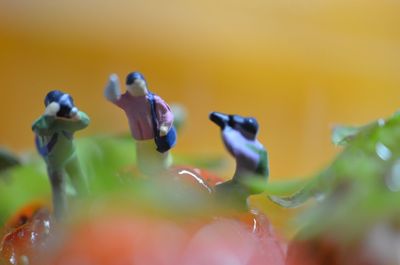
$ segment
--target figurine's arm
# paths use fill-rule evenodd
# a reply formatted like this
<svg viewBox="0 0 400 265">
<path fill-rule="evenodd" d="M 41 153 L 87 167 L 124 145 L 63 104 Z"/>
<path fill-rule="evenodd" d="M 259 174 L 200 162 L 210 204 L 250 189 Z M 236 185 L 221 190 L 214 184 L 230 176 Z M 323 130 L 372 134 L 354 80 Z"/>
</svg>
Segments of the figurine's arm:
<svg viewBox="0 0 400 265">
<path fill-rule="evenodd" d="M 82 111 L 78 111 L 77 115 L 71 118 L 64 118 L 52 116 L 44 116 L 44 118 L 49 126 L 50 126 L 55 130 L 60 130 L 72 132 L 83 129 L 87 127 L 90 121 L 89 117 L 83 112 Z"/>
<path fill-rule="evenodd" d="M 79 111 L 77 115 L 72 118 L 66 118 L 58 117 L 54 116 L 44 115 L 37 119 L 32 126 L 32 129 L 36 134 L 44 136 L 45 135 L 51 135 L 54 131 L 59 130 L 69 131 L 72 132 L 83 129 L 83 128 L 87 127 L 90 121 L 89 117 L 84 113 Z"/>
<path fill-rule="evenodd" d="M 50 132 L 49 127 L 46 120 L 44 115 L 40 117 L 33 123 L 32 127 L 32 131 L 33 131 L 38 135 L 43 135 L 41 136 L 47 135 L 51 135 L 51 130 Z"/>
<path fill-rule="evenodd" d="M 115 74 L 111 74 L 113 75 L 110 75 L 108 83 L 105 88 L 104 91 L 104 95 L 106 98 L 108 100 L 114 103 L 118 103 L 117 102 L 121 97 L 120 83 L 119 80 L 118 76 Z"/>
<path fill-rule="evenodd" d="M 60 109 L 60 105 L 56 102 L 52 102 L 46 107 L 44 115 L 43 115 L 34 122 L 32 126 L 32 129 L 36 134 L 41 135 L 51 135 L 53 130 L 53 128 L 51 128 L 52 124 L 53 119 L 54 120 L 57 113 Z"/>
<path fill-rule="evenodd" d="M 172 112 L 170 108 L 167 103 L 164 102 L 160 97 L 156 96 L 155 95 L 155 99 L 157 114 L 160 125 L 160 136 L 162 136 L 166 135 L 172 126 L 173 124 L 174 117 Z"/>
</svg>

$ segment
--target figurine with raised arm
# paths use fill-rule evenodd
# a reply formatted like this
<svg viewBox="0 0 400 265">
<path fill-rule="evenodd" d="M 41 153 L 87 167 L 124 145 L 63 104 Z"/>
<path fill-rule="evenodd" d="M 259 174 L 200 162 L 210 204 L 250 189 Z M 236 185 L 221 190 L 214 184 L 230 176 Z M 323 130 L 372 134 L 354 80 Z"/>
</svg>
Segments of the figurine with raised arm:
<svg viewBox="0 0 400 265">
<path fill-rule="evenodd" d="M 263 190 L 256 187 L 261 185 L 252 185 L 253 180 L 257 182 L 267 181 L 269 174 L 268 156 L 266 150 L 262 144 L 257 140 L 258 126 L 257 119 L 250 117 L 244 117 L 237 115 L 228 115 L 217 112 L 210 113 L 210 119 L 221 128 L 222 138 L 225 146 L 229 152 L 236 160 L 236 169 L 232 180 L 227 181 L 215 186 L 216 196 L 241 209 L 247 209 L 247 200 L 248 196 L 262 192 Z"/>
<path fill-rule="evenodd" d="M 117 74 L 112 74 L 105 89 L 104 94 L 107 99 L 125 111 L 129 124 L 132 136 L 136 141 L 136 154 L 137 164 L 140 171 L 148 175 L 156 175 L 169 167 L 172 161 L 169 151 L 176 143 L 176 131 L 173 125 L 174 116 L 168 104 L 160 97 L 149 91 L 146 80 L 142 74 L 138 72 L 133 72 L 127 75 L 126 82 L 126 92 L 121 94 L 119 81 Z"/>
<path fill-rule="evenodd" d="M 79 130 L 86 128 L 90 121 L 88 116 L 83 112 L 79 111 L 75 106 L 71 95 L 55 90 L 50 92 L 46 95 L 45 102 L 46 108 L 44 114 L 33 123 L 32 128 L 35 134 L 35 139 L 37 150 L 46 162 L 48 174 L 51 182 L 54 213 L 55 217 L 59 219 L 67 209 L 66 186 L 66 177 L 69 176 L 74 187 L 79 195 L 81 195 L 86 192 L 86 181 L 79 164 L 73 140 L 74 133 Z"/>
</svg>

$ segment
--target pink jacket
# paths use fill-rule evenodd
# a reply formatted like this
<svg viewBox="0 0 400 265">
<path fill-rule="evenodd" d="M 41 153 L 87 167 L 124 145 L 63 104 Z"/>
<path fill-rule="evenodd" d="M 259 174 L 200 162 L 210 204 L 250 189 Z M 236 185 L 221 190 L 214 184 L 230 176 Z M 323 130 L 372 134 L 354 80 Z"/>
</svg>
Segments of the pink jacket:
<svg viewBox="0 0 400 265">
<path fill-rule="evenodd" d="M 146 140 L 154 138 L 153 128 L 152 124 L 150 104 L 147 96 L 133 96 L 127 92 L 126 92 L 116 101 L 114 103 L 125 111 L 133 138 L 137 140 Z M 158 127 L 162 124 L 164 124 L 171 128 L 173 123 L 174 117 L 172 112 L 167 104 L 158 96 L 154 94 L 154 98 L 157 116 L 158 123 Z"/>
</svg>

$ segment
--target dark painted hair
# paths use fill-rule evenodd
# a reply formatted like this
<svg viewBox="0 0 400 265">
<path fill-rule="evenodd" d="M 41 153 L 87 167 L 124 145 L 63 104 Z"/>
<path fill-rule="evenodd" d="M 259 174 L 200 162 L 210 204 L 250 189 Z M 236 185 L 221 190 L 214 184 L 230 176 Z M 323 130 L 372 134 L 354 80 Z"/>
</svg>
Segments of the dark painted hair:
<svg viewBox="0 0 400 265">
<path fill-rule="evenodd" d="M 75 106 L 73 99 L 70 95 L 58 90 L 52 90 L 54 91 L 50 91 L 46 96 L 44 101 L 46 108 L 50 103 L 55 102 L 59 103 L 61 109 L 57 112 L 57 116 L 64 117 L 69 117 L 71 113 L 72 110 Z"/>
<path fill-rule="evenodd" d="M 247 132 L 251 133 L 252 135 L 256 135 L 258 131 L 259 127 L 258 123 L 256 119 L 252 117 L 245 117 L 237 115 L 230 115 L 229 118 L 229 124 L 232 128 L 233 127 L 237 124 Z"/>
<path fill-rule="evenodd" d="M 242 125 L 242 128 L 246 129 L 244 130 L 251 133 L 254 135 L 256 135 L 258 131 L 259 127 L 259 125 L 256 119 L 252 117 L 248 117 L 244 119 L 246 120 L 245 121 Z"/>
<path fill-rule="evenodd" d="M 146 80 L 143 75 L 139 72 L 132 72 L 128 74 L 126 78 L 126 85 L 130 85 L 134 83 L 136 79 L 142 80 L 146 83 L 147 83 Z"/>
<path fill-rule="evenodd" d="M 64 96 L 64 93 L 58 90 L 55 90 L 48 92 L 45 98 L 45 99 L 44 103 L 46 107 L 51 103 L 54 102 L 58 102 L 60 99 L 63 94 Z"/>
</svg>

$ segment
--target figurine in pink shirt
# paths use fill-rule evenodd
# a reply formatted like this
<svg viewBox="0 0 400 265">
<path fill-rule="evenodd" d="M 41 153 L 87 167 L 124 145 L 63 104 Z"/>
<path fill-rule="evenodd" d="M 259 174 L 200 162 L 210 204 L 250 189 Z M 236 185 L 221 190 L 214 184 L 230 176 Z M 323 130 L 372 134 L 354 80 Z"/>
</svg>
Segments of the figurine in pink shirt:
<svg viewBox="0 0 400 265">
<path fill-rule="evenodd" d="M 126 79 L 126 87 L 127 91 L 121 95 L 119 80 L 117 74 L 112 74 L 109 79 L 109 82 L 105 89 L 104 94 L 107 99 L 125 111 L 132 136 L 137 142 L 136 156 L 139 169 L 146 174 L 156 174 L 170 166 L 172 161 L 170 156 L 169 151 L 176 143 L 176 133 L 173 125 L 174 117 L 172 112 L 168 104 L 164 102 L 162 98 L 154 94 L 148 90 L 146 81 L 142 74 L 138 72 L 131 72 Z"/>
</svg>

